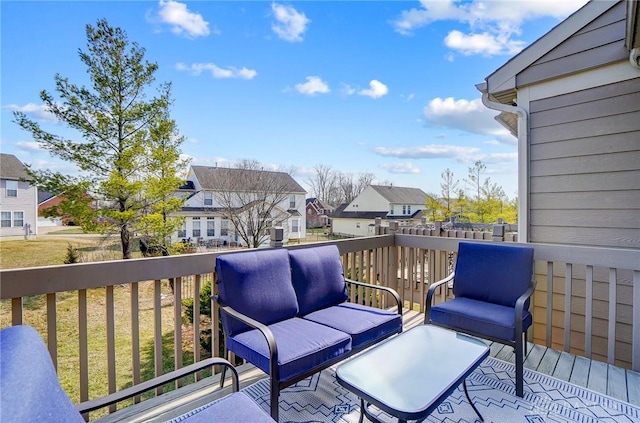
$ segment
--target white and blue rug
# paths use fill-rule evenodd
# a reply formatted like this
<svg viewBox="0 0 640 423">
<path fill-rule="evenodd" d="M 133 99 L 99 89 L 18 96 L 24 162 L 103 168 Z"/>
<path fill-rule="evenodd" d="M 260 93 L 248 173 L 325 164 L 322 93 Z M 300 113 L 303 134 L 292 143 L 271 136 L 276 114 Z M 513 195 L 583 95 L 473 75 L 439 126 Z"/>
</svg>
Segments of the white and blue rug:
<svg viewBox="0 0 640 423">
<path fill-rule="evenodd" d="M 490 357 L 466 380 L 470 396 L 487 423 L 640 423 L 640 408 L 542 374 L 525 369 L 524 375 L 525 393 L 524 398 L 515 397 L 514 365 Z M 359 398 L 339 385 L 335 378 L 334 367 L 314 375 L 282 391 L 280 395 L 280 422 L 326 422 L 357 423 L 360 415 Z M 460 385 L 457 390 L 441 403 L 437 411 L 423 421 L 432 423 L 481 423 L 469 404 Z M 264 379 L 243 390 L 267 411 L 269 410 L 269 381 Z M 376 417 L 390 423 L 398 421 L 380 410 Z"/>
</svg>

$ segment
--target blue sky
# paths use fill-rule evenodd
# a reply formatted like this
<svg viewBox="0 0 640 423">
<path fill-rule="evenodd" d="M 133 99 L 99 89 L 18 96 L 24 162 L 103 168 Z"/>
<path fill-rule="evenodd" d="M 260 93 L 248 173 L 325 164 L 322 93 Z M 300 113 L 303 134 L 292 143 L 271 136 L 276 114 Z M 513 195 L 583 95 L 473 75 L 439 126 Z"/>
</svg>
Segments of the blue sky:
<svg viewBox="0 0 640 423">
<path fill-rule="evenodd" d="M 516 139 L 492 119 L 496 113 L 483 107 L 475 85 L 584 4 L 586 0 L 486 1 L 300 1 L 296 2 L 238 1 L 160 1 L 59 2 L 5 1 L 0 2 L 1 60 L 1 150 L 35 167 L 76 173 L 72 166 L 51 157 L 13 122 L 13 110 L 23 111 L 54 133 L 67 134 L 65 127 L 49 118 L 38 95 L 42 89 L 55 94 L 54 79 L 56 72 L 77 84 L 89 85 L 85 67 L 78 58 L 78 49 L 86 50 L 85 26 L 104 18 L 146 49 L 146 59 L 159 65 L 156 82 L 171 81 L 174 100 L 172 115 L 186 139 L 182 153 L 192 158 L 192 164 L 228 166 L 239 160 L 256 159 L 267 168 L 295 169 L 294 178 L 304 186 L 318 164 L 347 174 L 374 173 L 378 182 L 420 188 L 429 193 L 440 193 L 441 173 L 448 167 L 462 183 L 476 159 L 488 166 L 486 176 L 503 187 L 508 197 L 514 198 L 517 188 Z"/>
</svg>

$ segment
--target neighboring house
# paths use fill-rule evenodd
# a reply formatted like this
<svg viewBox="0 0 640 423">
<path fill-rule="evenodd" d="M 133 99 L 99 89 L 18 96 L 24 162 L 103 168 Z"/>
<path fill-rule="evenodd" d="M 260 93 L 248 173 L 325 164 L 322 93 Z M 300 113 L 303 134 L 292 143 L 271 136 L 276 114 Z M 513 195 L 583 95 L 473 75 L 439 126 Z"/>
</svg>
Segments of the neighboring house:
<svg viewBox="0 0 640 423">
<path fill-rule="evenodd" d="M 174 240 L 189 239 L 193 242 L 214 243 L 224 245 L 236 243 L 243 244 L 242 240 L 228 215 L 230 200 L 233 201 L 233 211 L 242 219 L 252 219 L 252 207 L 258 198 L 266 199 L 277 198 L 281 201 L 272 205 L 269 218 L 273 227 L 283 227 L 284 243 L 294 240 L 300 240 L 306 238 L 305 200 L 306 192 L 288 173 L 280 172 L 201 166 L 192 166 L 188 173 L 186 185 L 179 190 L 179 194 L 187 197 L 181 212 L 186 218 L 184 227 L 176 235 Z M 268 245 L 268 234 L 261 234 L 263 244 Z"/>
<path fill-rule="evenodd" d="M 55 226 L 64 224 L 66 225 L 73 221 L 73 219 L 65 218 L 57 218 L 45 217 L 44 210 L 51 208 L 56 206 L 66 199 L 63 195 L 57 195 L 47 191 L 38 190 L 38 226 Z"/>
<path fill-rule="evenodd" d="M 37 187 L 30 184 L 30 178 L 23 163 L 13 155 L 0 153 L 0 236 L 37 236 Z"/>
<path fill-rule="evenodd" d="M 306 198 L 306 224 L 308 228 L 325 228 L 331 226 L 331 219 L 329 216 L 333 211 L 333 209 L 326 205 L 320 200 L 317 198 Z"/>
<path fill-rule="evenodd" d="M 503 112 L 497 118 L 519 138 L 519 238 L 521 242 L 553 243 L 640 249 L 640 8 L 637 1 L 591 1 L 490 75 L 478 86 L 487 107 Z"/>
<path fill-rule="evenodd" d="M 372 185 L 368 185 L 351 203 L 338 207 L 332 216 L 332 233 L 345 235 L 358 236 L 374 235 L 375 220 L 380 217 L 384 221 L 397 221 L 402 226 L 420 224 L 425 207 L 427 194 L 419 188 Z"/>
</svg>

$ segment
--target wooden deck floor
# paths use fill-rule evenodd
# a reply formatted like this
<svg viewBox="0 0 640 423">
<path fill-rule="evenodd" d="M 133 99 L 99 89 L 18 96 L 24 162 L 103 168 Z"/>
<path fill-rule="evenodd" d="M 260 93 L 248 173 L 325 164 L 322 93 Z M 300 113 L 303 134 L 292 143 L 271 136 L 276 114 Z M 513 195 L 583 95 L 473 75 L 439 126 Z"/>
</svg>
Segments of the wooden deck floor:
<svg viewBox="0 0 640 423">
<path fill-rule="evenodd" d="M 612 397 L 640 407 L 640 373 L 627 370 L 604 363 L 547 348 L 539 345 L 529 344 L 524 367 Z M 217 375 L 207 379 L 118 411 L 95 421 L 101 423 L 126 422 L 162 422 L 181 415 L 191 410 L 230 393 L 230 387 L 219 391 Z M 267 376 L 251 365 L 238 366 L 242 387 L 247 386 Z M 491 343 L 491 356 L 509 362 L 514 363 L 514 353 L 512 348 L 496 343 Z M 405 311 L 403 317 L 405 330 L 423 323 L 424 315 L 414 311 Z"/>
</svg>

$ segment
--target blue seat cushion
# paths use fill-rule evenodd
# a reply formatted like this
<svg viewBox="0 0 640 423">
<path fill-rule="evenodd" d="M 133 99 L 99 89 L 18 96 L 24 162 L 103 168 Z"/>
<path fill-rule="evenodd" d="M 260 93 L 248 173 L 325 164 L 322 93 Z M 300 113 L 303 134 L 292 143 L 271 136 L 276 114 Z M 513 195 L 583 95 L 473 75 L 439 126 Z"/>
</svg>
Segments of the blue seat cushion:
<svg viewBox="0 0 640 423">
<path fill-rule="evenodd" d="M 352 337 L 352 348 L 357 349 L 371 344 L 401 330 L 402 326 L 402 319 L 399 314 L 363 305 L 351 303 L 343 303 L 338 305 L 316 311 L 306 315 L 302 318 L 309 320 L 325 325 L 346 333 Z"/>
<path fill-rule="evenodd" d="M 515 309 L 497 304 L 493 304 L 467 298 L 454 298 L 431 308 L 430 318 L 433 323 L 444 325 L 454 328 L 458 328 L 462 331 L 469 331 L 477 334 L 513 342 L 515 341 Z M 532 325 L 532 315 L 528 311 L 523 314 L 523 331 Z"/>
<path fill-rule="evenodd" d="M 346 286 L 338 248 L 334 245 L 290 250 L 289 254 L 291 263 L 292 283 L 297 296 L 300 315 L 305 315 L 316 310 L 339 304 L 347 300 Z"/>
<path fill-rule="evenodd" d="M 205 405 L 176 418 L 169 423 L 209 423 L 214 422 L 237 423 L 273 423 L 274 421 L 262 408 L 243 392 L 237 392 Z"/>
<path fill-rule="evenodd" d="M 326 326 L 300 318 L 292 318 L 268 326 L 272 332 L 278 348 L 279 381 L 285 381 L 315 368 L 330 360 L 347 353 L 351 350 L 351 338 L 346 334 Z M 269 354 L 268 345 L 263 335 L 257 330 L 251 330 L 227 338 L 227 348 L 256 366 L 269 375 Z"/>
<path fill-rule="evenodd" d="M 292 285 L 288 252 L 284 249 L 273 249 L 234 253 L 221 255 L 216 260 L 216 270 L 218 278 L 219 298 L 223 304 L 228 305 L 241 313 L 267 325 L 296 316 L 298 312 L 296 295 Z M 233 335 L 251 328 L 223 313 L 222 318 L 225 333 Z"/>
</svg>

